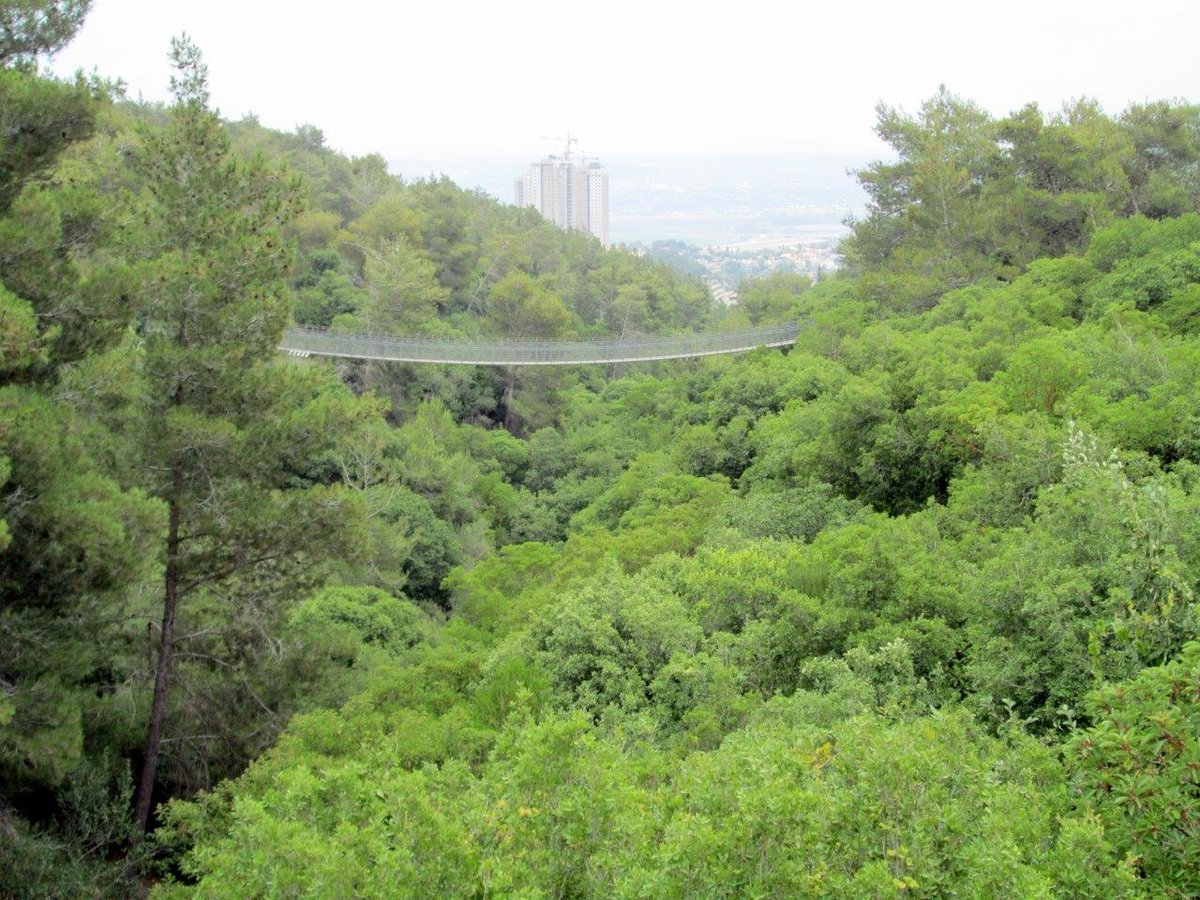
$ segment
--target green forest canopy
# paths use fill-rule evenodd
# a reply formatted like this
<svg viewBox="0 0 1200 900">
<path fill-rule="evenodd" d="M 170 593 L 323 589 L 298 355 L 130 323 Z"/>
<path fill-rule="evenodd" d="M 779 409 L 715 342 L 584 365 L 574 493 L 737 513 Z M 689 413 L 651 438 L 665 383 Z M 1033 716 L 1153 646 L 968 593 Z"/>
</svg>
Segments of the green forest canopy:
<svg viewBox="0 0 1200 900">
<path fill-rule="evenodd" d="M 1200 107 L 1151 101 L 1112 116 L 1086 100 L 1050 116 L 1031 106 L 999 120 L 943 88 L 913 116 L 881 106 L 877 129 L 896 154 L 857 173 L 872 200 L 845 247 L 847 271 L 819 284 L 785 276 L 743 284 L 739 307 L 715 311 L 700 283 L 440 180 L 402 181 L 373 156 L 347 160 L 310 125 L 282 135 L 251 120 L 222 124 L 207 106 L 204 66 L 190 41 L 176 42 L 176 100 L 168 109 L 126 103 L 105 83 L 41 78 L 35 56 L 70 38 L 87 4 L 36 2 L 0 57 L 0 497 L 0 894 L 284 896 L 1193 896 L 1200 892 L 1200 648 L 1195 599 L 1200 563 Z M 449 336 L 582 336 L 677 332 L 799 318 L 810 323 L 792 351 L 632 368 L 536 372 L 298 361 L 272 352 L 284 323 Z"/>
</svg>

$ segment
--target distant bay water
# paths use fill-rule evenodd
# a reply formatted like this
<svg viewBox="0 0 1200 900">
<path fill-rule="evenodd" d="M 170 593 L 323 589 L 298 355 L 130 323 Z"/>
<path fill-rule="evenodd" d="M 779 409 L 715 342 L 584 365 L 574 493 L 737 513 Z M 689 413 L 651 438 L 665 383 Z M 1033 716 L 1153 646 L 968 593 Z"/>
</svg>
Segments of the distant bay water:
<svg viewBox="0 0 1200 900">
<path fill-rule="evenodd" d="M 610 172 L 610 234 L 614 243 L 650 243 L 657 240 L 675 240 L 699 246 L 717 246 L 748 250 L 836 240 L 846 234 L 845 218 L 863 213 L 867 197 L 847 170 L 866 164 L 867 157 L 804 153 L 777 153 L 701 156 L 600 158 Z M 513 202 L 513 181 L 534 159 L 520 160 L 391 160 L 391 170 L 407 179 L 445 175 L 463 187 L 479 189 L 506 203 Z"/>
</svg>

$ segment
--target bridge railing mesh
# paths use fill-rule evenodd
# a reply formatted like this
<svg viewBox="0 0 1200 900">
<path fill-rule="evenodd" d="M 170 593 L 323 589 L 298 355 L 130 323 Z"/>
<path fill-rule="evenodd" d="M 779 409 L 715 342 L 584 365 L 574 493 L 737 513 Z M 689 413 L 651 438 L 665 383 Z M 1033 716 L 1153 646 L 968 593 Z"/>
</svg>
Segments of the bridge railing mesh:
<svg viewBox="0 0 1200 900">
<path fill-rule="evenodd" d="M 546 341 L 542 340 L 457 340 L 438 338 L 332 333 L 324 330 L 295 327 L 286 330 L 281 349 L 295 353 L 352 358 L 417 362 L 486 365 L 562 365 L 680 358 L 744 351 L 763 346 L 779 346 L 794 343 L 800 329 L 799 321 L 740 330 L 660 337 L 611 340 Z"/>
</svg>

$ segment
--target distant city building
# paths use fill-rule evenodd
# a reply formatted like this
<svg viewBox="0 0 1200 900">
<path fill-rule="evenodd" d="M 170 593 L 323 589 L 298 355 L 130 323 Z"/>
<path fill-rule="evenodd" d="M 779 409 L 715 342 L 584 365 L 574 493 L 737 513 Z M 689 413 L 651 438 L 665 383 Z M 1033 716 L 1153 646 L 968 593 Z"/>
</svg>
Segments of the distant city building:
<svg viewBox="0 0 1200 900">
<path fill-rule="evenodd" d="M 515 201 L 517 206 L 535 208 L 545 218 L 563 228 L 589 232 L 598 238 L 606 249 L 609 245 L 608 172 L 597 160 L 581 158 L 577 161 L 571 157 L 569 140 L 567 152 L 561 157 L 552 155 L 532 164 L 528 173 L 518 176 L 515 181 Z"/>
</svg>

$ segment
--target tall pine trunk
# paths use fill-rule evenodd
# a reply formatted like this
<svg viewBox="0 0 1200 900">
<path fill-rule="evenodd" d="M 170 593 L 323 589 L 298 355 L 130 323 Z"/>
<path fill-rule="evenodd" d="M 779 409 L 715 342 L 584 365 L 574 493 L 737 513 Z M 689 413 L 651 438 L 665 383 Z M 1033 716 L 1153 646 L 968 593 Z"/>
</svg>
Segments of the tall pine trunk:
<svg viewBox="0 0 1200 900">
<path fill-rule="evenodd" d="M 135 806 L 135 840 L 140 840 L 147 829 L 162 737 L 163 722 L 174 648 L 174 632 L 179 595 L 179 547 L 180 501 L 184 479 L 183 458 L 177 455 L 172 468 L 173 495 L 169 502 L 168 517 L 167 553 L 164 581 L 164 602 L 158 659 L 150 718 L 142 767 Z"/>
<path fill-rule="evenodd" d="M 502 399 L 505 411 L 503 426 L 510 434 L 515 434 L 520 421 L 513 407 L 516 391 L 516 370 L 512 367 L 506 367 L 503 381 L 504 385 Z"/>
</svg>

